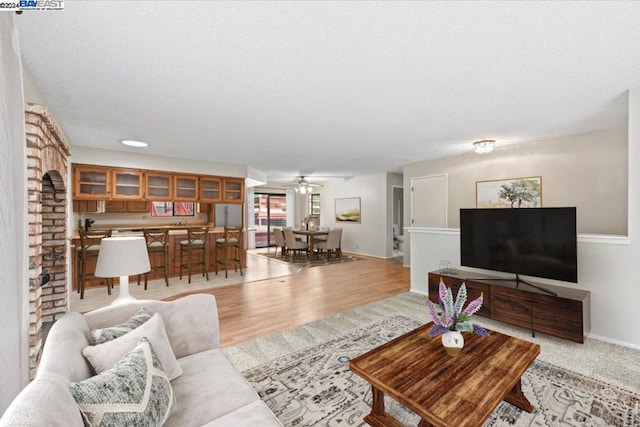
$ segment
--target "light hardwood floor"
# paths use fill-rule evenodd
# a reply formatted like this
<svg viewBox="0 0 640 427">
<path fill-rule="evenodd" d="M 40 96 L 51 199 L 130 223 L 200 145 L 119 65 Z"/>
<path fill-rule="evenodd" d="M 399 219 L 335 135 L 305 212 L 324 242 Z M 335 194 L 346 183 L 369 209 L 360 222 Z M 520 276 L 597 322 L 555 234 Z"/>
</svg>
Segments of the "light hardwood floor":
<svg viewBox="0 0 640 427">
<path fill-rule="evenodd" d="M 302 269 L 299 273 L 287 276 L 236 285 L 196 291 L 210 293 L 216 296 L 220 320 L 221 336 L 221 343 L 223 347 L 232 345 L 267 334 L 292 329 L 302 324 L 323 318 L 400 293 L 410 291 L 410 270 L 396 261 L 359 256 L 361 260 L 340 264 Z M 194 292 L 186 292 L 164 299 L 174 299 Z"/>
</svg>

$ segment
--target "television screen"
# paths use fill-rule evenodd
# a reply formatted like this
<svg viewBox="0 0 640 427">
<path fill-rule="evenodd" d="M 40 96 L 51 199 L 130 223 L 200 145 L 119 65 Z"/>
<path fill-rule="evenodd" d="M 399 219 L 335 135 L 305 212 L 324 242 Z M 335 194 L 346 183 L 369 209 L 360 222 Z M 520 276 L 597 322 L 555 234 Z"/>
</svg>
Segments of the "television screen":
<svg viewBox="0 0 640 427">
<path fill-rule="evenodd" d="M 461 265 L 465 266 L 571 282 L 577 282 L 577 250 L 576 207 L 559 207 L 552 208 L 460 209 L 460 220 Z"/>
</svg>

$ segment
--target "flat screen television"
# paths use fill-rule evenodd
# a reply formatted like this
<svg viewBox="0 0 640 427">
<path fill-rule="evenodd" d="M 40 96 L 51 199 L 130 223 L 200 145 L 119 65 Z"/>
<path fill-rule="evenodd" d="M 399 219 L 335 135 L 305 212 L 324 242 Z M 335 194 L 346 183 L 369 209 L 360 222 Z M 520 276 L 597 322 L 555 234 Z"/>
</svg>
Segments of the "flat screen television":
<svg viewBox="0 0 640 427">
<path fill-rule="evenodd" d="M 577 283 L 577 248 L 576 207 L 552 207 L 550 208 L 509 208 L 487 209 L 460 209 L 460 220 L 461 265 L 471 267 L 516 274 L 516 281 L 519 275 L 524 275 Z"/>
</svg>

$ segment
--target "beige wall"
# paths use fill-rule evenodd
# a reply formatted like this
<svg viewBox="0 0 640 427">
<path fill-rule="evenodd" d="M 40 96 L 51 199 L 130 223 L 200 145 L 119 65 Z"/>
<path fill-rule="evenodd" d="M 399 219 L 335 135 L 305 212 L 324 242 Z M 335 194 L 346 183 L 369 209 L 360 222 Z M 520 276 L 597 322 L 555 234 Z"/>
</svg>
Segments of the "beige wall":
<svg viewBox="0 0 640 427">
<path fill-rule="evenodd" d="M 459 228 L 459 208 L 475 208 L 475 181 L 535 176 L 542 176 L 542 203 L 544 207 L 577 206 L 578 234 L 627 235 L 628 188 L 627 129 L 623 128 L 580 135 L 575 135 L 502 147 L 498 146 L 492 153 L 481 155 L 472 152 L 459 156 L 413 163 L 404 167 L 405 202 L 405 224 L 410 224 L 410 178 L 444 173 L 448 174 L 448 222 L 450 228 Z"/>
</svg>

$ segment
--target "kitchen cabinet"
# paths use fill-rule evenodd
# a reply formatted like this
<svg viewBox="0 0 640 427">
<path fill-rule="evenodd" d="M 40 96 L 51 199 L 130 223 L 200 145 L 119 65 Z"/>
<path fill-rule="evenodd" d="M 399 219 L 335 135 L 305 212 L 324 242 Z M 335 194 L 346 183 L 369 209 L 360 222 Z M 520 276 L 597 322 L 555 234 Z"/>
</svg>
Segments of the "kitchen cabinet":
<svg viewBox="0 0 640 427">
<path fill-rule="evenodd" d="M 110 178 L 109 168 L 99 166 L 79 165 L 75 165 L 73 171 L 74 178 L 73 181 L 73 197 L 78 199 L 89 200 L 105 200 L 110 199 L 111 195 Z"/>
<path fill-rule="evenodd" d="M 73 199 L 73 212 L 84 213 L 94 213 L 98 212 L 98 200 L 77 200 Z"/>
<path fill-rule="evenodd" d="M 200 176 L 200 202 L 209 203 L 214 203 L 222 201 L 222 180 L 220 177 L 206 176 Z"/>
<path fill-rule="evenodd" d="M 159 172 L 147 171 L 145 174 L 145 200 L 164 201 L 171 201 L 173 194 L 173 180 L 171 174 Z"/>
<path fill-rule="evenodd" d="M 150 201 L 141 200 L 139 201 L 128 201 L 126 202 L 126 206 L 127 212 L 132 213 L 149 213 L 150 211 Z"/>
<path fill-rule="evenodd" d="M 113 201 L 137 201 L 182 202 L 221 203 L 244 204 L 244 178 L 227 177 L 207 175 L 185 174 L 129 168 L 117 168 L 91 165 L 73 164 L 73 196 L 74 202 L 82 200 Z M 113 203 L 106 207 L 106 212 L 131 212 L 132 207 L 123 204 Z M 91 206 L 76 204 L 73 210 L 79 212 L 95 212 Z M 144 208 L 141 204 L 135 212 L 142 212 Z"/>
<path fill-rule="evenodd" d="M 173 175 L 174 189 L 173 201 L 193 202 L 197 202 L 198 196 L 198 176 L 194 175 Z"/>
<path fill-rule="evenodd" d="M 139 200 L 143 198 L 143 172 L 139 170 L 129 169 L 111 169 L 112 179 L 112 187 L 111 198 L 114 200 Z"/>
<path fill-rule="evenodd" d="M 243 203 L 244 199 L 244 179 L 230 178 L 224 178 L 223 198 L 223 202 L 228 203 Z"/>
<path fill-rule="evenodd" d="M 105 213 L 125 213 L 127 212 L 126 207 L 126 202 L 124 201 L 119 201 L 107 200 L 109 201 L 105 201 Z"/>
<path fill-rule="evenodd" d="M 150 211 L 150 202 L 146 201 L 130 201 L 110 200 L 105 202 L 105 213 L 144 213 Z"/>
</svg>

